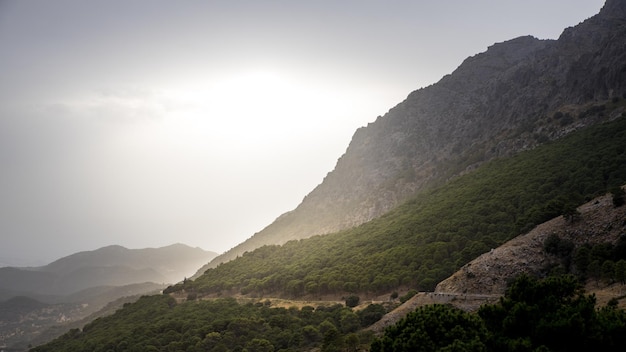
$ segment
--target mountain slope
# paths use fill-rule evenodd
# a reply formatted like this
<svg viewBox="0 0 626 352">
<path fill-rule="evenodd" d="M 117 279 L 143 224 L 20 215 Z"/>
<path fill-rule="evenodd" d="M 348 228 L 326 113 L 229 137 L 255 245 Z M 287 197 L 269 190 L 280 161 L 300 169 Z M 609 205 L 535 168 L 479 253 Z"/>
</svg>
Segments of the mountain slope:
<svg viewBox="0 0 626 352">
<path fill-rule="evenodd" d="M 626 229 L 626 207 L 614 207 L 612 200 L 612 195 L 608 194 L 594 199 L 578 208 L 580 219 L 571 223 L 562 216 L 553 219 L 534 228 L 531 232 L 517 237 L 464 265 L 462 269 L 437 285 L 436 292 L 448 293 L 489 294 L 504 294 L 508 282 L 516 276 L 523 273 L 535 276 L 544 276 L 548 268 L 561 264 L 562 259 L 557 256 L 546 253 L 544 246 L 548 237 L 557 235 L 560 239 L 569 241 L 577 247 L 584 245 L 592 245 L 609 243 L 614 245 L 620 241 Z"/>
<path fill-rule="evenodd" d="M 582 246 L 616 245 L 624 240 L 624 232 L 626 228 L 626 206 L 614 207 L 611 193 L 593 199 L 577 208 L 580 217 L 574 222 L 569 221 L 562 216 L 550 220 L 541 224 L 528 233 L 518 236 L 471 261 L 449 277 L 438 284 L 434 292 L 421 292 L 388 314 L 368 329 L 381 334 L 386 327 L 393 325 L 418 307 L 431 304 L 449 304 L 466 311 L 476 311 L 484 304 L 497 302 L 505 293 L 510 283 L 521 274 L 526 274 L 532 277 L 544 277 L 556 267 L 563 265 L 564 260 L 556 255 L 546 252 L 545 247 L 552 235 L 574 244 L 573 250 Z M 598 306 L 604 306 L 612 299 L 618 300 L 620 308 L 626 307 L 623 294 L 623 284 L 601 285 L 597 282 L 592 285 L 587 285 L 587 291 L 598 297 Z"/>
<path fill-rule="evenodd" d="M 263 246 L 234 260 L 209 269 L 197 279 L 168 288 L 167 292 L 185 291 L 205 295 L 248 294 L 254 296 L 285 296 L 290 297 L 358 294 L 364 296 L 376 295 L 407 287 L 428 291 L 470 260 L 541 223 L 559 215 L 612 187 L 626 183 L 626 117 L 620 117 L 611 122 L 589 127 L 571 134 L 561 139 L 518 154 L 514 157 L 493 160 L 443 185 L 426 191 L 381 217 L 349 230 L 287 243 L 281 246 Z M 626 106 L 626 99 L 608 105 L 605 111 L 611 113 Z"/>
<path fill-rule="evenodd" d="M 590 104 L 624 96 L 626 92 L 626 49 L 622 42 L 626 35 L 626 20 L 623 1 L 613 0 L 607 2 L 599 14 L 574 27 L 566 29 L 558 40 L 540 40 L 530 37 L 523 37 L 493 45 L 485 52 L 467 59 L 452 73 L 433 85 L 413 92 L 402 102 L 371 124 L 356 131 L 347 150 L 321 184 L 305 197 L 296 209 L 281 216 L 264 229 L 233 249 L 215 258 L 210 265 L 202 268 L 195 277 L 205 270 L 266 244 L 281 244 L 288 241 L 336 231 L 358 225 L 383 214 L 427 187 L 445 182 L 449 178 L 463 173 L 492 158 L 507 156 L 563 136 L 573 131 L 609 118 L 605 115 L 589 112 Z"/>
<path fill-rule="evenodd" d="M 272 307 L 269 297 L 288 296 L 323 297 L 330 292 L 336 298 L 356 294 L 365 299 L 382 294 L 386 297 L 407 285 L 421 289 L 432 286 L 468 261 L 518 233 L 518 229 L 531 227 L 561 213 L 569 202 L 582 203 L 587 193 L 592 194 L 626 181 L 626 116 L 612 122 L 591 127 L 514 157 L 493 161 L 430 191 L 375 220 L 348 231 L 291 242 L 281 246 L 265 246 L 208 271 L 196 281 L 188 280 L 169 289 L 174 295 L 145 297 L 137 303 L 126 306 L 108 318 L 97 320 L 80 330 L 73 330 L 47 345 L 38 347 L 35 351 L 106 351 L 110 349 L 189 350 L 288 349 L 306 351 L 325 346 L 342 346 L 349 341 L 367 343 L 372 335 L 354 333 L 361 327 L 367 327 L 382 316 L 382 312 L 366 315 L 339 305 L 288 309 Z M 255 304 L 237 304 L 233 298 L 223 298 L 242 294 L 250 296 Z M 373 309 L 385 309 L 380 304 Z"/>
</svg>

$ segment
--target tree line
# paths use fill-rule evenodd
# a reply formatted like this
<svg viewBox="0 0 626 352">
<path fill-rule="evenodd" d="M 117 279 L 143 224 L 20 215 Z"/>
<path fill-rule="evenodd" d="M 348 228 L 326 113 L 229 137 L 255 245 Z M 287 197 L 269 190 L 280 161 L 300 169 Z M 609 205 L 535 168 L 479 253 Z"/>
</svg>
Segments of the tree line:
<svg viewBox="0 0 626 352">
<path fill-rule="evenodd" d="M 373 334 L 361 330 L 381 318 L 387 312 L 381 305 L 373 304 L 357 311 L 340 304 L 328 306 L 305 306 L 299 309 L 271 307 L 270 301 L 242 304 L 231 298 L 224 298 L 213 300 L 189 301 L 178 303 L 169 295 L 143 296 L 134 304 L 128 304 L 111 316 L 99 318 L 85 326 L 82 330 L 74 329 L 50 343 L 34 348 L 32 352 L 63 351 L 81 352 L 156 351 L 293 351 L 320 348 L 325 351 L 354 350 L 358 348 L 366 348 L 373 338 Z"/>
</svg>

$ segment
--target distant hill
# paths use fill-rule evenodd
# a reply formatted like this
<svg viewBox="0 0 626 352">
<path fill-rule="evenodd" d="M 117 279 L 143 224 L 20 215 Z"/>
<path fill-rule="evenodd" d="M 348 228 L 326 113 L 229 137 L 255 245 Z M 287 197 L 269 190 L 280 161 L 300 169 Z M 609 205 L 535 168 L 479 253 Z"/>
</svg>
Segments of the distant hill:
<svg viewBox="0 0 626 352">
<path fill-rule="evenodd" d="M 492 45 L 487 51 L 468 58 L 453 72 L 431 86 L 414 91 L 403 101 L 372 123 L 356 131 L 345 153 L 319 186 L 306 196 L 297 208 L 280 216 L 271 224 L 231 250 L 215 258 L 211 264 L 201 269 L 195 277 L 208 268 L 233 259 L 247 251 L 269 244 L 282 244 L 288 241 L 329 233 L 359 225 L 383 214 L 416 195 L 419 191 L 445 182 L 451 178 L 469 171 L 488 160 L 509 156 L 566 135 L 573 131 L 616 117 L 591 108 L 600 102 L 623 98 L 626 94 L 626 50 L 623 39 L 626 35 L 624 2 L 607 1 L 600 13 L 573 27 L 565 29 L 558 40 L 541 40 L 527 36 Z M 616 110 L 611 113 L 619 115 L 624 110 Z"/>
<path fill-rule="evenodd" d="M 0 268 L 0 347 L 5 343 L 10 345 L 19 344 L 25 346 L 44 331 L 60 324 L 65 324 L 82 319 L 121 297 L 125 297 L 158 292 L 170 284 L 182 281 L 216 256 L 216 253 L 180 244 L 176 244 L 165 247 L 141 249 L 128 249 L 121 246 L 109 246 L 95 250 L 76 253 L 40 267 L 18 268 L 8 267 Z M 36 341 L 43 342 L 47 341 L 40 336 Z M 56 337 L 47 333 L 47 339 Z M 52 330 L 60 334 L 63 330 Z M 22 333 L 15 334 L 16 329 Z"/>
<path fill-rule="evenodd" d="M 38 297 L 51 296 L 64 296 L 93 287 L 106 286 L 120 286 L 145 282 L 164 284 L 176 283 L 191 275 L 201 266 L 213 259 L 218 254 L 197 248 L 192 248 L 182 244 L 176 244 L 165 247 L 141 249 L 128 249 L 121 246 L 110 246 L 91 251 L 80 252 L 57 260 L 45 266 L 32 268 L 0 268 L 0 296 L 15 295 L 29 295 Z"/>
</svg>

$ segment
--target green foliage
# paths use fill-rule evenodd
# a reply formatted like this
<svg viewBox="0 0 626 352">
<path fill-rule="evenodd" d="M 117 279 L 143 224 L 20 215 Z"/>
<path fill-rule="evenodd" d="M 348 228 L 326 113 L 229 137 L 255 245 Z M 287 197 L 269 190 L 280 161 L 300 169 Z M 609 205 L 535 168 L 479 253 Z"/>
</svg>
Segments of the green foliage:
<svg viewBox="0 0 626 352">
<path fill-rule="evenodd" d="M 490 350 L 499 351 L 532 351 L 539 348 L 552 351 L 596 350 L 609 351 L 623 350 L 626 346 L 626 314 L 622 311 L 604 309 L 596 312 L 595 305 L 595 297 L 584 295 L 578 282 L 573 276 L 550 277 L 544 280 L 539 280 L 525 276 L 520 276 L 509 289 L 505 297 L 497 305 L 488 305 L 481 308 L 478 313 L 490 333 L 487 342 Z"/>
<path fill-rule="evenodd" d="M 360 299 L 359 296 L 353 295 L 351 295 L 347 297 L 345 301 L 345 305 L 348 307 L 356 307 L 359 303 Z"/>
<path fill-rule="evenodd" d="M 569 240 L 561 239 L 557 234 L 550 234 L 544 243 L 544 249 L 547 253 L 555 255 L 562 257 L 569 257 L 574 249 L 574 243 Z"/>
<path fill-rule="evenodd" d="M 577 209 L 575 204 L 568 204 L 564 206 L 563 211 L 563 216 L 566 220 L 570 224 L 580 220 L 581 216 L 580 212 Z"/>
<path fill-rule="evenodd" d="M 356 333 L 361 327 L 360 317 L 350 309 L 341 306 L 295 309 L 272 308 L 265 304 L 239 304 L 233 299 L 202 300 L 188 301 L 177 304 L 169 295 L 143 297 L 137 302 L 126 306 L 111 316 L 98 319 L 84 327 L 82 331 L 75 329 L 46 345 L 34 348 L 34 352 L 91 351 L 95 352 L 120 351 L 221 351 L 238 350 L 257 351 L 306 350 L 318 348 L 325 350 L 342 349 L 348 342 L 352 347 L 370 343 L 371 337 L 362 342 Z"/>
<path fill-rule="evenodd" d="M 622 283 L 626 283 L 626 237 L 621 237 L 615 245 L 611 243 L 598 243 L 594 245 L 586 244 L 577 247 L 577 249 L 571 241 L 562 239 L 557 235 L 552 233 L 544 242 L 544 250 L 548 253 L 556 255 L 562 258 L 567 273 L 576 274 L 582 280 L 590 279 L 604 280 L 608 283 L 618 282 Z"/>
<path fill-rule="evenodd" d="M 551 277 L 541 280 L 522 275 L 512 283 L 504 297 L 496 304 L 482 306 L 477 314 L 470 314 L 448 306 L 436 305 L 422 307 L 411 313 L 395 325 L 387 328 L 383 336 L 375 340 L 371 346 L 371 352 L 395 351 L 504 351 L 582 351 L 586 350 L 623 351 L 626 347 L 626 313 L 611 306 L 596 310 L 594 296 L 584 295 L 580 285 L 573 276 Z"/>
<path fill-rule="evenodd" d="M 403 351 L 484 351 L 487 338 L 487 331 L 479 317 L 450 306 L 437 304 L 421 307 L 410 313 L 397 324 L 386 329 L 383 337 L 374 341 L 371 346 L 371 352 Z"/>
<path fill-rule="evenodd" d="M 400 302 L 403 303 L 404 303 L 410 299 L 418 293 L 416 290 L 412 289 L 411 289 L 404 295 L 400 297 Z"/>
<path fill-rule="evenodd" d="M 362 327 L 366 327 L 372 325 L 383 317 L 386 313 L 386 309 L 382 305 L 378 304 L 370 304 L 365 308 L 357 312 L 357 314 L 360 320 Z"/>
<path fill-rule="evenodd" d="M 212 269 L 193 282 L 172 287 L 167 292 L 183 289 L 201 294 L 240 293 L 256 295 L 291 296 L 335 294 L 380 294 L 408 286 L 421 290 L 432 290 L 437 283 L 474 258 L 542 222 L 564 214 L 572 220 L 576 218 L 575 205 L 605 192 L 612 187 L 626 183 L 626 119 L 619 119 L 610 123 L 593 127 L 511 158 L 493 161 L 466 175 L 453 179 L 444 186 L 423 192 L 414 199 L 381 217 L 358 227 L 328 236 L 317 236 L 304 240 L 288 242 L 282 246 L 264 246 Z"/>
</svg>

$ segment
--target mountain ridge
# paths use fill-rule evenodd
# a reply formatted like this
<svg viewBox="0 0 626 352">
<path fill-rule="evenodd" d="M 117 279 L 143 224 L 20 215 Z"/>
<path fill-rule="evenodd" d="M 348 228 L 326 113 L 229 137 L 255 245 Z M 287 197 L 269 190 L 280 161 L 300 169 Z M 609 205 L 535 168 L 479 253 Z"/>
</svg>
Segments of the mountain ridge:
<svg viewBox="0 0 626 352">
<path fill-rule="evenodd" d="M 457 69 L 433 85 L 413 91 L 406 99 L 365 127 L 357 129 L 346 151 L 338 160 L 335 167 L 315 189 L 311 191 L 295 209 L 280 216 L 271 224 L 200 269 L 193 277 L 197 277 L 206 270 L 266 244 L 282 244 L 288 241 L 333 232 L 361 224 L 385 213 L 423 189 L 446 181 L 494 158 L 505 157 L 564 136 L 573 131 L 612 117 L 585 113 L 592 103 L 626 95 L 626 53 L 619 38 L 626 37 L 622 2 L 608 1 L 599 14 L 565 30 L 557 40 L 540 40 L 530 36 L 524 36 L 490 46 L 486 51 L 465 59 Z"/>
<path fill-rule="evenodd" d="M 217 253 L 191 247 L 181 244 L 176 244 L 158 248 L 130 249 L 117 245 L 106 246 L 95 250 L 78 252 L 59 259 L 40 267 L 15 268 L 11 267 L 0 268 L 0 292 L 4 290 L 11 291 L 19 295 L 36 294 L 40 297 L 45 295 L 52 296 L 65 296 L 91 287 L 104 286 L 120 286 L 143 282 L 168 283 L 175 283 L 194 273 L 199 267 L 212 259 Z"/>
<path fill-rule="evenodd" d="M 54 261 L 42 267 L 34 268 L 34 270 L 59 273 L 57 274 L 64 274 L 77 269 L 77 261 L 82 261 L 89 262 L 89 265 L 82 263 L 78 266 L 127 266 L 138 268 L 144 268 L 148 267 L 155 268 L 156 263 L 170 262 L 181 256 L 183 251 L 187 260 L 194 261 L 217 255 L 217 253 L 204 250 L 198 247 L 192 247 L 178 243 L 162 247 L 154 248 L 129 249 L 119 245 L 106 246 L 95 250 L 78 252 L 64 257 Z M 167 275 L 168 281 L 177 280 L 181 280 L 181 276 L 178 272 L 176 277 Z M 166 274 L 169 270 L 161 264 L 159 270 Z"/>
</svg>

